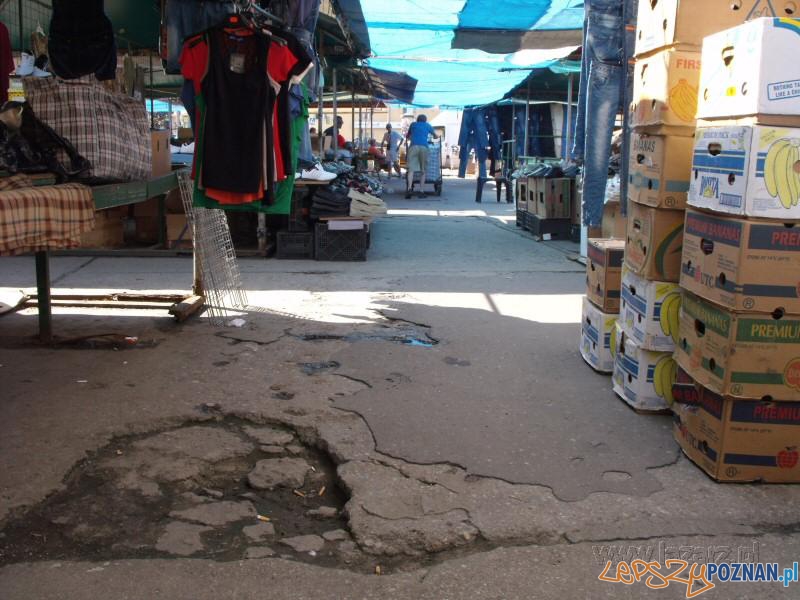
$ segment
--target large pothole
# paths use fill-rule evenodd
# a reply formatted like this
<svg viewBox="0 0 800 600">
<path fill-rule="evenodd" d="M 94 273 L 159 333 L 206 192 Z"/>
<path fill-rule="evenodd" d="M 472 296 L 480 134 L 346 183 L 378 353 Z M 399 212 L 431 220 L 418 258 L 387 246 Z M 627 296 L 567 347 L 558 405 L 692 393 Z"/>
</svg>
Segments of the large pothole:
<svg viewBox="0 0 800 600">
<path fill-rule="evenodd" d="M 346 498 L 337 484 L 334 466 L 322 452 L 301 443 L 292 431 L 278 427 L 250 424 L 233 418 L 201 424 L 193 424 L 152 434 L 119 438 L 78 464 L 65 479 L 65 488 L 8 523 L 0 534 L 0 564 L 42 560 L 109 560 L 127 558 L 188 557 L 233 560 L 280 556 L 327 566 L 339 566 L 372 572 L 377 559 L 362 553 L 351 538 L 341 513 Z"/>
</svg>

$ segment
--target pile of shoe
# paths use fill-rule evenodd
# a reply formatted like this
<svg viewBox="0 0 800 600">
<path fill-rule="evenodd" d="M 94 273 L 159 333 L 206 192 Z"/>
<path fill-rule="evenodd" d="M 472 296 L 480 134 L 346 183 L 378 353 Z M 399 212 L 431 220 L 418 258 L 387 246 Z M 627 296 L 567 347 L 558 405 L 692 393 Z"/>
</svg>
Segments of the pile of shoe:
<svg viewBox="0 0 800 600">
<path fill-rule="evenodd" d="M 350 216 L 350 210 L 351 200 L 348 196 L 348 191 L 342 191 L 333 186 L 327 186 L 316 190 L 312 198 L 312 202 L 310 210 L 310 217 L 316 219 L 323 217 Z"/>
<path fill-rule="evenodd" d="M 348 196 L 351 200 L 350 211 L 350 216 L 357 217 L 372 217 L 385 214 L 387 213 L 387 205 L 380 199 L 367 193 L 358 192 L 354 189 L 350 189 Z"/>
<path fill-rule="evenodd" d="M 38 77 L 50 77 L 51 73 L 45 70 L 48 64 L 48 57 L 44 54 L 36 58 L 31 54 L 22 52 L 20 62 L 15 71 L 14 74 L 21 77 L 31 76 Z"/>
<path fill-rule="evenodd" d="M 362 173 L 349 172 L 339 176 L 337 183 L 347 188 L 354 189 L 360 192 L 370 194 L 374 196 L 381 196 L 383 192 L 383 187 L 381 183 L 377 178 L 366 175 Z"/>
<path fill-rule="evenodd" d="M 296 179 L 301 180 L 321 181 L 325 182 L 334 180 L 337 176 L 337 174 L 324 169 L 321 163 L 318 162 L 313 164 L 309 163 L 300 166 L 300 170 L 295 175 Z"/>
</svg>

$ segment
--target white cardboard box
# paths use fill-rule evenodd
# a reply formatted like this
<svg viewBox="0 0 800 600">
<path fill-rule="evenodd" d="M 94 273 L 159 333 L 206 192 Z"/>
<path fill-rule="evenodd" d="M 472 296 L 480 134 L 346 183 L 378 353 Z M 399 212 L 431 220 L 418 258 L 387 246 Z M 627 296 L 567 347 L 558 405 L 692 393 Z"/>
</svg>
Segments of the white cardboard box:
<svg viewBox="0 0 800 600">
<path fill-rule="evenodd" d="M 611 345 L 614 326 L 618 318 L 618 314 L 605 313 L 591 303 L 585 296 L 583 302 L 582 325 L 580 352 L 585 361 L 595 370 L 602 373 L 609 373 L 613 372 L 614 360 Z"/>
<path fill-rule="evenodd" d="M 761 114 L 778 115 L 800 115 L 800 20 L 785 18 L 760 18 L 706 37 L 703 44 L 698 113 L 698 118 L 723 118 Z"/>
<path fill-rule="evenodd" d="M 635 54 L 641 55 L 665 46 L 676 45 L 701 47 L 704 37 L 721 30 L 736 26 L 746 20 L 766 16 L 775 16 L 776 12 L 783 16 L 782 5 L 789 3 L 782 0 L 714 0 L 642 0 L 638 4 L 637 30 Z"/>
<path fill-rule="evenodd" d="M 744 125 L 740 126 L 704 127 L 696 129 L 689 197 L 689 204 L 695 207 L 739 216 L 743 215 L 787 221 L 800 219 L 800 129 L 759 125 Z"/>
<path fill-rule="evenodd" d="M 638 276 L 625 266 L 623 270 L 621 293 L 621 306 L 619 320 L 622 329 L 628 338 L 645 350 L 670 352 L 674 350 L 678 334 L 681 297 L 680 289 L 677 283 L 651 281 Z"/>
<path fill-rule="evenodd" d="M 677 367 L 671 352 L 657 352 L 645 350 L 623 332 L 622 328 L 618 326 L 615 329 L 615 343 L 617 350 L 612 378 L 613 389 L 618 396 L 633 408 L 646 411 L 667 411 L 672 403 L 672 385 L 676 379 Z"/>
</svg>

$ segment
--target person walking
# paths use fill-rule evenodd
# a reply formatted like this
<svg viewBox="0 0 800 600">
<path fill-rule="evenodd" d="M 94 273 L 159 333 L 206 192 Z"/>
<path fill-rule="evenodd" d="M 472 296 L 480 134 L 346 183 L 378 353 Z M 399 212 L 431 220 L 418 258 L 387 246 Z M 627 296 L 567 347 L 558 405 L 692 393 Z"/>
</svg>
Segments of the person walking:
<svg viewBox="0 0 800 600">
<path fill-rule="evenodd" d="M 389 164 L 389 176 L 391 179 L 392 167 L 396 172 L 399 178 L 402 176 L 399 162 L 399 149 L 403 141 L 402 135 L 392 130 L 392 126 L 389 122 L 386 126 L 386 130 L 381 143 L 381 149 L 386 148 L 386 152 Z"/>
<path fill-rule="evenodd" d="M 406 199 L 410 198 L 413 185 L 414 171 L 420 172 L 420 188 L 419 197 L 428 197 L 424 190 L 425 178 L 429 156 L 428 141 L 430 135 L 434 139 L 438 139 L 432 127 L 427 121 L 426 115 L 422 114 L 417 117 L 416 122 L 412 123 L 407 134 L 407 138 L 410 143 L 408 150 L 407 161 L 407 186 Z"/>
</svg>

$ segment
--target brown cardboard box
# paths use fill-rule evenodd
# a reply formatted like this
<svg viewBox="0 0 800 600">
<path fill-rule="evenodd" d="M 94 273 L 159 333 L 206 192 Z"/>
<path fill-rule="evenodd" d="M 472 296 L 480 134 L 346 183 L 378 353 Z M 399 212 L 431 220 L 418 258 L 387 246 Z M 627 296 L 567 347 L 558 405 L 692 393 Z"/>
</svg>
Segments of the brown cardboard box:
<svg viewBox="0 0 800 600">
<path fill-rule="evenodd" d="M 571 219 L 571 223 L 575 225 L 581 225 L 582 205 L 581 207 L 582 200 L 582 188 L 579 187 L 577 183 L 577 179 L 571 179 L 571 208 L 570 212 Z"/>
<path fill-rule="evenodd" d="M 679 340 L 675 355 L 680 366 L 700 384 L 718 394 L 738 398 L 783 401 L 800 401 L 800 317 L 786 315 L 778 319 L 770 313 L 735 313 L 727 311 L 685 291 L 680 311 Z"/>
<path fill-rule="evenodd" d="M 627 240 L 625 262 L 635 273 L 647 279 L 665 282 L 677 282 L 680 276 L 682 236 L 684 224 L 684 211 L 653 208 L 632 202 L 628 206 Z"/>
<path fill-rule="evenodd" d="M 123 220 L 125 213 L 121 208 L 98 211 L 95 214 L 95 228 L 91 231 L 81 235 L 81 247 L 88 248 L 116 248 L 124 245 L 124 231 Z"/>
<path fill-rule="evenodd" d="M 529 178 L 525 177 L 521 177 L 516 180 L 515 192 L 516 200 L 516 209 L 522 211 L 527 211 L 528 197 L 528 184 Z"/>
<path fill-rule="evenodd" d="M 687 137 L 652 135 L 641 132 L 632 132 L 631 142 L 628 199 L 638 203 L 658 208 L 685 209 L 690 183 L 694 137 Z"/>
<path fill-rule="evenodd" d="M 527 193 L 526 210 L 532 214 L 536 214 L 539 182 L 540 178 L 528 177 L 527 180 Z"/>
<path fill-rule="evenodd" d="M 152 170 L 151 175 L 153 178 L 169 174 L 171 170 L 170 132 L 165 130 L 161 131 L 152 130 L 151 135 L 152 159 Z"/>
<path fill-rule="evenodd" d="M 677 382 L 673 387 L 673 395 L 677 400 L 672 407 L 674 415 L 674 437 L 687 457 L 717 481 L 760 481 L 776 483 L 800 482 L 800 470 L 797 445 L 800 438 L 800 402 L 765 402 L 758 400 L 741 400 L 721 396 L 694 383 L 685 383 L 684 374 L 679 373 Z"/>
<path fill-rule="evenodd" d="M 620 309 L 622 267 L 624 255 L 625 241 L 618 239 L 589 239 L 587 249 L 587 297 L 591 301 L 605 313 L 618 313 Z"/>
<path fill-rule="evenodd" d="M 666 126 L 687 128 L 683 135 L 689 136 L 693 134 L 697 109 L 701 61 L 701 53 L 674 49 L 667 49 L 637 60 L 634 69 L 634 83 L 633 102 L 631 106 L 631 123 L 632 127 L 649 126 Z"/>
<path fill-rule="evenodd" d="M 792 314 L 800 314 L 800 224 L 740 219 L 727 216 L 709 214 L 690 209 L 686 214 L 680 286 L 706 299 L 735 311 L 755 311 L 768 313 L 777 310 Z"/>
<path fill-rule="evenodd" d="M 609 238 L 626 239 L 627 220 L 621 213 L 621 209 L 619 201 L 615 200 L 610 200 L 605 203 L 602 216 L 601 229 L 603 238 Z"/>
<path fill-rule="evenodd" d="M 541 218 L 545 219 L 556 218 L 571 218 L 571 185 L 572 180 L 568 178 L 538 178 L 536 186 L 536 209 L 535 214 Z"/>
<path fill-rule="evenodd" d="M 776 16 L 771 3 L 760 0 L 648 0 L 639 2 L 635 52 L 637 56 L 665 46 L 676 45 L 702 47 L 703 37 L 737 25 L 749 19 L 767 16 Z"/>
<path fill-rule="evenodd" d="M 192 236 L 192 231 L 187 222 L 187 218 L 185 214 L 166 214 L 167 240 L 171 247 L 181 244 L 191 244 Z"/>
<path fill-rule="evenodd" d="M 192 128 L 188 128 L 180 127 L 178 130 L 178 134 L 177 138 L 182 141 L 186 141 L 190 140 L 194 138 L 194 136 Z"/>
</svg>

